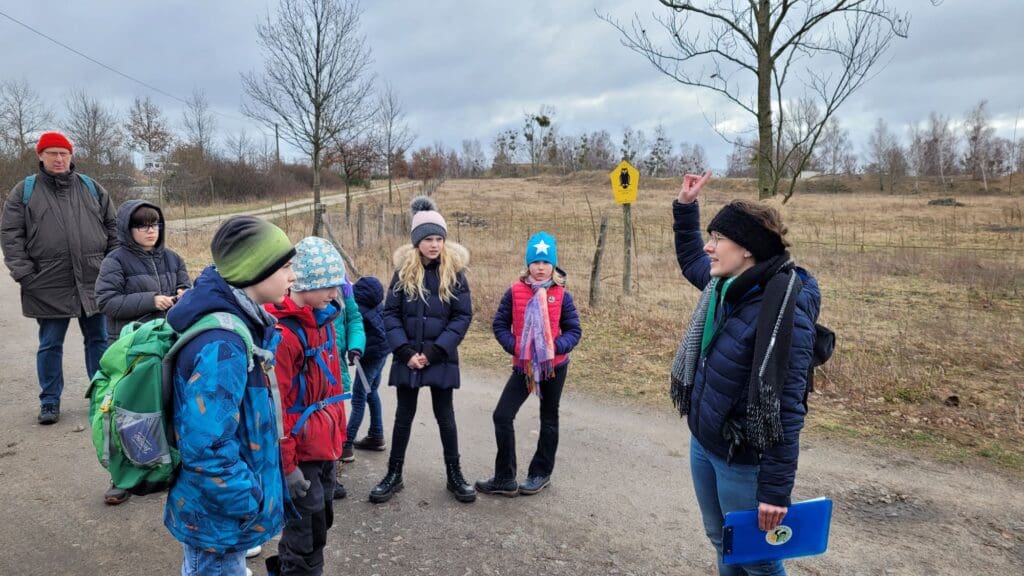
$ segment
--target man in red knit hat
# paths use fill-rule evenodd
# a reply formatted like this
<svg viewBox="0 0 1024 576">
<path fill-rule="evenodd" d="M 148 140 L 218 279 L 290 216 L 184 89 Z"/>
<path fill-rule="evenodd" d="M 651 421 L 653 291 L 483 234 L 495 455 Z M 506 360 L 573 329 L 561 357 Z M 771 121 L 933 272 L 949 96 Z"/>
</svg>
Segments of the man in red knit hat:
<svg viewBox="0 0 1024 576">
<path fill-rule="evenodd" d="M 62 366 L 64 338 L 71 318 L 76 318 L 84 338 L 87 371 L 90 378 L 98 369 L 107 339 L 104 316 L 99 313 L 94 296 L 94 287 L 103 256 L 117 246 L 116 216 L 108 194 L 100 185 L 85 175 L 78 174 L 72 161 L 73 145 L 60 132 L 48 132 L 41 135 L 36 150 L 40 161 L 37 173 L 16 184 L 4 203 L 0 239 L 5 262 L 14 280 L 20 284 L 23 315 L 37 320 L 39 327 L 39 348 L 37 354 L 37 372 L 41 390 L 38 423 L 46 425 L 58 422 L 64 380 Z"/>
</svg>

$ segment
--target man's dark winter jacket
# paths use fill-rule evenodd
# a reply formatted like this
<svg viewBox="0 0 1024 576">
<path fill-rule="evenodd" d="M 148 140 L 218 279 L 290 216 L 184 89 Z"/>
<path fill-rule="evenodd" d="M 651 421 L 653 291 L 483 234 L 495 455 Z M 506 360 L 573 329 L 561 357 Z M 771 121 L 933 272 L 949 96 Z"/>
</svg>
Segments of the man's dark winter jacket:
<svg viewBox="0 0 1024 576">
<path fill-rule="evenodd" d="M 143 200 L 128 200 L 118 209 L 118 234 L 121 245 L 106 256 L 102 263 L 95 290 L 97 304 L 101 312 L 107 316 L 108 339 L 111 343 L 116 340 L 123 327 L 133 321 L 144 321 L 165 316 L 165 312 L 158 310 L 154 302 L 155 295 L 175 296 L 179 288 L 189 288 L 191 284 L 184 262 L 179 255 L 165 247 L 165 237 L 164 216 L 159 207 Z M 144 206 L 155 209 L 158 213 L 161 226 L 156 246 L 150 251 L 145 250 L 134 241 L 130 227 L 131 213 Z"/>
<path fill-rule="evenodd" d="M 728 444 L 722 435 L 723 426 L 729 419 L 745 426 L 750 372 L 752 368 L 755 334 L 763 293 L 756 287 L 734 304 L 725 308 L 721 328 L 706 354 L 697 365 L 688 420 L 690 430 L 704 448 L 723 459 L 728 456 Z M 759 502 L 788 507 L 796 473 L 799 448 L 799 435 L 805 416 L 804 393 L 814 345 L 815 325 L 820 307 L 820 293 L 816 280 L 805 270 L 797 268 L 804 286 L 797 299 L 787 378 L 780 396 L 783 441 L 760 455 L 748 446 L 738 451 L 732 461 L 737 464 L 760 464 L 757 497 Z M 697 202 L 687 205 L 673 202 L 676 254 L 683 276 L 702 291 L 710 280 L 710 260 L 704 252 Z"/>
<path fill-rule="evenodd" d="M 76 172 L 73 163 L 68 173 L 55 175 L 44 170 L 41 161 L 31 197 L 26 205 L 23 201 L 24 179 L 14 186 L 4 204 L 0 238 L 5 262 L 13 279 L 20 284 L 23 315 L 30 318 L 50 319 L 79 317 L 83 312 L 90 317 L 99 312 L 93 292 L 103 257 L 117 246 L 116 217 L 108 193 L 96 182 L 98 198 L 93 196 Z"/>
</svg>

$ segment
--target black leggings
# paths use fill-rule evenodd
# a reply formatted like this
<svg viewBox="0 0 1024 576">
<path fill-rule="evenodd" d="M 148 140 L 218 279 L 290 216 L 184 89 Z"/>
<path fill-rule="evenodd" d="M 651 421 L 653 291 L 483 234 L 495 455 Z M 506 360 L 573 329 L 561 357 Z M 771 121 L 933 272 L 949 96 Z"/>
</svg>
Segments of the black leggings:
<svg viewBox="0 0 1024 576">
<path fill-rule="evenodd" d="M 411 434 L 413 420 L 416 414 L 418 395 L 420 388 L 397 386 L 397 403 L 390 458 L 393 461 L 403 461 Z M 430 388 L 433 411 L 439 428 L 443 448 L 445 463 L 459 459 L 458 438 L 453 402 L 453 389 Z"/>
<path fill-rule="evenodd" d="M 515 479 L 517 471 L 514 420 L 523 403 L 529 398 L 525 375 L 514 371 L 506 384 L 493 415 L 497 448 L 495 467 L 495 478 L 502 480 Z M 539 383 L 541 395 L 540 402 L 540 431 L 536 449 L 528 470 L 528 476 L 550 476 L 553 470 L 558 443 L 559 429 L 559 404 L 567 373 L 568 362 L 556 367 L 554 376 Z"/>
</svg>

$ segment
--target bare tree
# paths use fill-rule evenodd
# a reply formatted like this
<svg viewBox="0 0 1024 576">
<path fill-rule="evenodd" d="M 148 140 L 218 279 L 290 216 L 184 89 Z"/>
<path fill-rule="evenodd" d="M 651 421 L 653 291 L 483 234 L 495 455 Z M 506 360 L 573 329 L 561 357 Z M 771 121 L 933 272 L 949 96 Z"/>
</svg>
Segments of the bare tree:
<svg viewBox="0 0 1024 576">
<path fill-rule="evenodd" d="M 378 97 L 376 116 L 376 120 L 378 136 L 377 140 L 380 155 L 384 158 L 388 179 L 388 203 L 393 201 L 392 183 L 394 162 L 397 150 L 403 151 L 409 148 L 415 140 L 415 136 L 408 127 L 401 104 L 391 85 L 387 83 Z"/>
<path fill-rule="evenodd" d="M 462 140 L 462 154 L 460 160 L 462 167 L 462 172 L 469 177 L 479 177 L 483 174 L 486 163 L 486 158 L 479 140 L 474 139 L 472 140 Z"/>
<path fill-rule="evenodd" d="M 660 124 L 655 128 L 649 154 L 643 163 L 646 174 L 652 177 L 658 177 L 669 171 L 671 165 L 673 160 L 673 143 L 669 138 L 663 125 Z"/>
<path fill-rule="evenodd" d="M 345 220 L 348 225 L 351 219 L 351 195 L 350 184 L 356 181 L 368 181 L 372 173 L 373 166 L 377 163 L 378 153 L 381 147 L 372 131 L 359 138 L 331 146 L 325 156 L 325 165 L 335 165 L 340 170 L 345 188 Z"/>
<path fill-rule="evenodd" d="M 530 161 L 532 174 L 536 175 L 544 157 L 544 151 L 549 145 L 549 137 L 552 127 L 552 117 L 555 112 L 553 108 L 543 104 L 536 113 L 524 113 L 524 123 L 522 131 L 522 136 L 525 142 L 526 150 Z"/>
<path fill-rule="evenodd" d="M 987 108 L 987 100 L 982 100 L 967 113 L 963 126 L 966 148 L 963 162 L 965 170 L 975 178 L 982 180 L 984 190 L 988 191 L 988 180 L 990 164 L 993 158 L 995 142 L 994 138 L 995 130 L 990 124 Z"/>
<path fill-rule="evenodd" d="M 492 163 L 492 169 L 497 175 L 511 176 L 515 176 L 516 163 L 518 158 L 519 142 L 519 132 L 513 129 L 508 129 L 499 132 L 496 136 L 492 144 L 492 148 L 494 153 Z"/>
<path fill-rule="evenodd" d="M 372 89 L 372 78 L 368 69 L 371 59 L 365 38 L 360 32 L 361 9 L 357 0 L 280 0 L 274 21 L 269 16 L 257 26 L 257 35 L 265 60 L 263 74 L 248 73 L 242 76 L 243 87 L 250 100 L 243 105 L 243 113 L 269 127 L 280 126 L 281 137 L 311 157 L 313 173 L 314 213 L 313 234 L 319 234 L 322 226 L 321 182 L 322 154 L 331 146 L 343 146 L 358 137 L 373 116 L 374 108 L 369 102 Z"/>
<path fill-rule="evenodd" d="M 648 142 L 645 135 L 642 130 L 634 130 L 630 127 L 625 127 L 623 133 L 623 137 L 620 149 L 620 155 L 622 159 L 635 165 L 641 163 L 646 156 L 648 151 Z"/>
<path fill-rule="evenodd" d="M 878 174 L 880 192 L 885 190 L 884 178 L 886 174 L 890 174 L 890 163 L 892 147 L 898 145 L 896 137 L 889 130 L 887 123 L 881 118 L 877 118 L 874 130 L 869 137 L 868 144 L 868 155 L 869 169 L 874 171 Z"/>
<path fill-rule="evenodd" d="M 848 131 L 840 126 L 836 117 L 832 117 L 826 123 L 818 142 L 818 149 L 816 153 L 821 167 L 830 177 L 832 191 L 839 191 L 838 175 L 843 174 L 849 175 L 855 170 L 856 162 L 856 157 L 853 153 Z"/>
<path fill-rule="evenodd" d="M 66 114 L 62 127 L 74 144 L 76 156 L 88 158 L 94 161 L 110 164 L 117 159 L 122 137 L 117 114 L 114 110 L 107 108 L 83 89 L 76 89 L 71 92 L 65 102 Z"/>
<path fill-rule="evenodd" d="M 214 144 L 214 135 L 216 128 L 216 121 L 204 91 L 196 89 L 187 101 L 182 120 L 188 144 L 197 149 L 201 156 L 205 157 L 213 152 Z"/>
<path fill-rule="evenodd" d="M 144 99 L 136 97 L 130 110 L 128 120 L 125 128 L 134 146 L 143 152 L 156 153 L 163 153 L 171 146 L 172 136 L 170 131 L 159 107 L 148 96 Z"/>
<path fill-rule="evenodd" d="M 721 96 L 752 117 L 757 125 L 758 143 L 757 161 L 759 196 L 763 198 L 782 192 L 787 200 L 792 195 L 797 177 L 827 120 L 844 102 L 870 78 L 895 37 L 906 37 L 909 24 L 908 16 L 891 9 L 887 0 L 722 0 L 658 0 L 668 11 L 667 16 L 654 16 L 655 22 L 664 30 L 665 44 L 653 39 L 644 20 L 636 14 L 629 28 L 607 16 L 601 16 L 621 32 L 624 45 L 647 58 L 658 70 L 685 85 L 701 88 Z M 819 121 L 808 130 L 804 141 L 783 151 L 779 145 L 786 126 L 785 103 L 802 97 L 815 99 L 821 110 Z M 787 190 L 780 190 L 780 183 L 787 174 L 791 176 Z"/>
<path fill-rule="evenodd" d="M 0 135 L 2 148 L 14 152 L 18 158 L 28 149 L 35 133 L 44 129 L 52 120 L 52 114 L 40 96 L 25 79 L 0 81 Z"/>
<path fill-rule="evenodd" d="M 704 148 L 699 144 L 691 144 L 687 142 L 680 143 L 679 172 L 686 174 L 700 174 L 707 170 L 709 166 Z"/>
<path fill-rule="evenodd" d="M 229 134 L 225 139 L 224 144 L 229 157 L 233 159 L 240 164 L 245 164 L 254 160 L 256 153 L 256 144 L 251 140 L 246 131 L 243 129 L 235 134 Z"/>
</svg>

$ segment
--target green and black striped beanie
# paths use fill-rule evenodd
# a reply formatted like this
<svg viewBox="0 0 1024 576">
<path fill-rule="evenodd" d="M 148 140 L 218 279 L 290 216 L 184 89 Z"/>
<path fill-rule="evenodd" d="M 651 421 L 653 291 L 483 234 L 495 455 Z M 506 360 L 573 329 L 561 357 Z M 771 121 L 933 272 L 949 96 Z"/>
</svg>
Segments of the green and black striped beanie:
<svg viewBox="0 0 1024 576">
<path fill-rule="evenodd" d="M 286 233 L 270 222 L 254 216 L 236 216 L 227 220 L 219 227 L 212 240 L 211 251 L 218 273 L 231 285 L 240 288 L 254 285 L 267 278 L 291 260 L 296 252 Z"/>
</svg>

